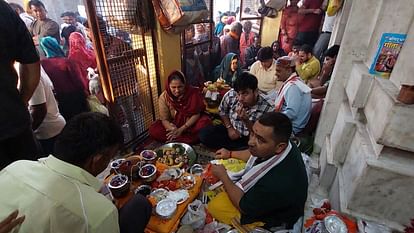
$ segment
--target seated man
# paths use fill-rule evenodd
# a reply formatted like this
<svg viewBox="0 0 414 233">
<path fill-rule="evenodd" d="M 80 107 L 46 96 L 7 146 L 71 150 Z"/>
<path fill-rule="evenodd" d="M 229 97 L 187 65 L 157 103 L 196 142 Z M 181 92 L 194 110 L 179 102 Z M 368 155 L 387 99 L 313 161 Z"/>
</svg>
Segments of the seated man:
<svg viewBox="0 0 414 233">
<path fill-rule="evenodd" d="M 272 105 L 268 102 L 259 94 L 257 77 L 247 72 L 243 72 L 236 79 L 233 86 L 234 88 L 228 91 L 224 96 L 219 107 L 219 113 L 223 122 L 223 125 L 211 126 L 201 129 L 199 135 L 201 143 L 208 147 L 216 149 L 224 147 L 228 149 L 246 149 L 249 136 L 254 122 L 263 114 L 272 110 Z"/>
<path fill-rule="evenodd" d="M 306 45 L 302 45 L 300 49 L 299 48 L 298 58 L 296 61 L 296 72 L 305 83 L 308 83 L 308 81 L 314 78 L 316 78 L 320 71 L 320 63 L 318 59 L 312 54 L 312 49 L 310 46 L 305 44 Z"/>
<path fill-rule="evenodd" d="M 334 66 L 335 66 L 336 58 L 339 51 L 340 46 L 338 45 L 334 45 L 326 50 L 324 54 L 324 62 L 322 68 L 321 74 L 319 75 L 317 79 L 312 80 L 308 85 L 312 88 L 311 95 L 312 93 L 312 98 L 318 99 L 323 98 L 325 98 Z"/>
<path fill-rule="evenodd" d="M 123 136 L 120 126 L 112 119 L 100 113 L 82 113 L 72 119 L 65 127 L 55 143 L 55 154 L 35 161 L 20 160 L 11 164 L 0 172 L 0 185 L 5 188 L 0 193 L 0 219 L 3 219 L 16 209 L 25 217 L 25 221 L 20 227 L 20 232 L 56 232 L 67 233 L 78 232 L 101 233 L 106 232 L 110 233 L 125 232 L 143 232 L 146 225 L 151 215 L 151 205 L 146 198 L 140 195 L 136 195 L 120 209 L 118 218 L 118 211 L 115 205 L 103 195 L 98 193 L 102 185 L 96 177 L 100 173 L 105 169 L 110 161 L 116 154 L 119 148 L 123 143 Z"/>
<path fill-rule="evenodd" d="M 261 47 L 260 44 L 260 40 L 259 36 L 256 36 L 255 35 L 253 44 L 249 46 L 246 50 L 245 59 L 245 63 L 243 67 L 245 69 L 249 69 L 250 66 L 256 61 L 257 61 L 257 54 Z"/>
<path fill-rule="evenodd" d="M 276 75 L 275 77 L 275 72 L 276 62 L 273 58 L 273 52 L 271 47 L 264 47 L 259 50 L 257 57 L 258 59 L 251 67 L 249 72 L 255 75 L 258 80 L 258 89 L 266 94 L 270 94 L 270 92 L 277 92 L 279 89 L 282 83 L 278 81 Z"/>
<path fill-rule="evenodd" d="M 275 105 L 275 111 L 284 113 L 292 121 L 293 129 L 293 133 L 296 135 L 302 131 L 305 127 L 310 117 L 311 109 L 312 105 L 311 90 L 298 76 L 295 72 L 295 63 L 293 58 L 286 56 L 279 58 L 276 62 L 276 75 L 278 80 L 284 82 L 276 98 Z"/>
<path fill-rule="evenodd" d="M 223 159 L 233 157 L 247 161 L 245 172 L 239 181 L 235 183 L 230 179 L 223 165 L 212 165 L 212 173 L 223 183 L 225 191 L 213 198 L 208 205 L 208 211 L 219 221 L 229 224 L 233 218 L 240 218 L 240 224 L 249 224 L 261 222 L 264 228 L 272 231 L 286 229 L 292 229 L 294 225 L 304 213 L 304 207 L 307 196 L 307 189 L 308 185 L 306 169 L 300 152 L 296 145 L 289 142 L 292 126 L 288 117 L 281 113 L 272 112 L 264 114 L 254 125 L 249 142 L 249 150 L 235 152 L 233 153 L 223 149 L 218 151 L 217 158 Z"/>
</svg>

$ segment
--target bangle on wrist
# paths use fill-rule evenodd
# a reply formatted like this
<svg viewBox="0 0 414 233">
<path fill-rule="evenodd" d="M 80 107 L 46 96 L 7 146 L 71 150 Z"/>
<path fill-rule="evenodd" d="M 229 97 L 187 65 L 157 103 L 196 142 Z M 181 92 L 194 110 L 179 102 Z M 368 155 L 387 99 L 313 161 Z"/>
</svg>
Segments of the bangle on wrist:
<svg viewBox="0 0 414 233">
<path fill-rule="evenodd" d="M 228 129 L 232 127 L 232 125 L 230 124 L 224 127 L 227 129 Z"/>
</svg>

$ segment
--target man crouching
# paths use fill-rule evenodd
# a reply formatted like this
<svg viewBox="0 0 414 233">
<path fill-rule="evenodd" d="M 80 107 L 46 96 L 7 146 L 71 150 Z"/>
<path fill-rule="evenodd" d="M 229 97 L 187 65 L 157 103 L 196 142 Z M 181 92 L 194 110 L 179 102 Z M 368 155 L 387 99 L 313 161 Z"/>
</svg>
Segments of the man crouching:
<svg viewBox="0 0 414 233">
<path fill-rule="evenodd" d="M 210 201 L 208 208 L 213 217 L 230 225 L 231 219 L 240 217 L 240 224 L 248 224 L 260 222 L 264 224 L 264 228 L 271 230 L 288 229 L 293 229 L 293 226 L 304 213 L 304 206 L 307 196 L 308 181 L 305 166 L 302 159 L 301 153 L 297 147 L 289 141 L 292 131 L 292 125 L 288 117 L 281 113 L 275 112 L 270 112 L 265 114 L 255 122 L 248 144 L 249 150 L 232 152 L 222 149 L 217 152 L 217 158 L 236 158 L 247 161 L 245 173 L 237 183 L 233 183 L 229 177 L 223 165 L 213 165 L 212 170 L 213 174 L 222 181 L 225 190 Z"/>
</svg>

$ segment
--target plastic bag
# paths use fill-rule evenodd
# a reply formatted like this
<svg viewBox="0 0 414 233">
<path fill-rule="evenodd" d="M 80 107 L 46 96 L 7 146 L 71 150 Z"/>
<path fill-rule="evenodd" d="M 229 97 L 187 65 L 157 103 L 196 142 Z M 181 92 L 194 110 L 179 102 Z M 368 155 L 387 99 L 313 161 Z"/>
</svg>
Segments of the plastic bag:
<svg viewBox="0 0 414 233">
<path fill-rule="evenodd" d="M 96 96 L 95 95 L 91 95 L 87 97 L 87 101 L 90 109 L 92 112 L 98 112 L 106 115 L 109 116 L 109 113 L 107 108 L 102 104 L 100 102 Z"/>
<path fill-rule="evenodd" d="M 198 229 L 204 226 L 206 217 L 205 207 L 203 203 L 199 200 L 197 199 L 188 205 L 187 211 L 181 220 L 181 224 L 186 225 L 190 225 L 194 229 Z"/>
</svg>

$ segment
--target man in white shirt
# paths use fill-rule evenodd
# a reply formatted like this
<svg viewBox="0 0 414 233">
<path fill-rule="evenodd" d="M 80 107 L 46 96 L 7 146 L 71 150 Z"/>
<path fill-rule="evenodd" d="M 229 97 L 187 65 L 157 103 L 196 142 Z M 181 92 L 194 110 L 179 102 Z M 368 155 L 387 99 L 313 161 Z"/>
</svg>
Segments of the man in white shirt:
<svg viewBox="0 0 414 233">
<path fill-rule="evenodd" d="M 30 25 L 33 23 L 34 19 L 32 16 L 25 12 L 25 11 L 22 6 L 16 3 L 9 3 L 9 6 L 18 14 L 25 24 L 27 28 L 30 28 Z"/>
<path fill-rule="evenodd" d="M 38 85 L 29 102 L 29 108 L 32 118 L 32 128 L 36 137 L 39 141 L 41 145 L 43 150 L 43 154 L 48 155 L 53 153 L 53 147 L 57 136 L 61 131 L 65 125 L 66 121 L 60 113 L 58 107 L 53 91 L 53 85 L 50 79 L 42 67 L 41 68 L 41 77 Z"/>
<path fill-rule="evenodd" d="M 271 47 L 264 47 L 259 50 L 257 57 L 258 60 L 251 66 L 250 71 L 253 75 L 255 75 L 258 81 L 258 87 L 261 92 L 269 99 L 274 101 L 276 94 L 283 82 L 278 81 L 275 75 L 276 69 L 276 62 L 273 58 L 273 52 Z"/>
</svg>

